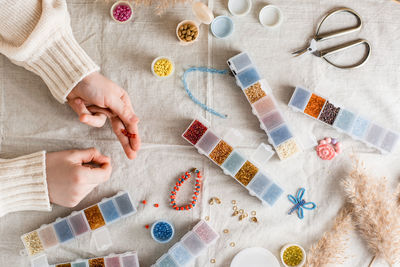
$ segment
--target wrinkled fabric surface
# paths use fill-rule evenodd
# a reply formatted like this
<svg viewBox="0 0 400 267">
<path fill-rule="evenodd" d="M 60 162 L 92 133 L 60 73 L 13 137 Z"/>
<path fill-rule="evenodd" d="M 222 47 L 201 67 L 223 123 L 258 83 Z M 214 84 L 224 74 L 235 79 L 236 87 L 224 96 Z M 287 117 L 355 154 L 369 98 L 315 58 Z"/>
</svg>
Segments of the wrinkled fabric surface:
<svg viewBox="0 0 400 267">
<path fill-rule="evenodd" d="M 138 250 L 141 266 L 150 266 L 203 217 L 210 216 L 210 224 L 222 234 L 217 243 L 197 259 L 195 266 L 229 266 L 234 255 L 244 248 L 259 246 L 266 248 L 279 258 L 279 249 L 286 243 L 299 243 L 307 249 L 332 225 L 333 219 L 345 200 L 339 181 L 352 169 L 352 155 L 365 162 L 368 170 L 378 178 L 386 176 L 392 189 L 397 185 L 400 172 L 399 162 L 400 146 L 392 155 L 383 156 L 374 149 L 288 108 L 287 104 L 295 86 L 300 85 L 309 88 L 346 107 L 364 114 L 384 126 L 399 131 L 400 109 L 399 105 L 400 37 L 400 5 L 391 0 L 269 1 L 282 9 L 285 19 L 279 28 L 272 30 L 263 28 L 258 22 L 258 13 L 266 1 L 253 1 L 253 8 L 247 16 L 234 18 L 235 33 L 227 40 L 216 39 L 209 33 L 207 25 L 201 25 L 200 39 L 191 46 L 183 47 L 178 44 L 175 34 L 176 23 L 185 19 L 193 19 L 190 6 L 180 5 L 170 9 L 162 17 L 155 16 L 150 8 L 135 8 L 134 22 L 127 25 L 116 24 L 110 19 L 109 9 L 112 3 L 79 0 L 68 1 L 73 30 L 77 40 L 100 67 L 103 73 L 126 89 L 141 120 L 140 128 L 143 144 L 137 159 L 131 162 L 126 158 L 109 125 L 99 129 L 80 124 L 76 115 L 67 105 L 60 105 L 52 96 L 40 78 L 0 56 L 0 108 L 1 157 L 7 158 L 41 150 L 54 151 L 95 146 L 113 159 L 113 173 L 111 179 L 97 188 L 74 209 L 54 206 L 52 212 L 19 212 L 0 218 L 0 266 L 28 266 L 28 259 L 18 255 L 22 248 L 21 235 L 92 204 L 121 190 L 129 191 L 137 203 L 146 198 L 148 205 L 139 205 L 137 214 L 109 227 L 114 246 L 106 251 L 97 252 L 89 234 L 48 252 L 49 263 L 54 263 L 134 250 Z M 222 173 L 221 169 L 183 140 L 180 136 L 195 116 L 205 116 L 220 133 L 232 128 L 239 130 L 245 138 L 238 146 L 248 157 L 261 141 L 267 143 L 267 139 L 242 92 L 231 76 L 192 73 L 188 80 L 191 90 L 201 101 L 228 115 L 227 120 L 212 116 L 193 104 L 184 91 L 181 80 L 184 69 L 193 66 L 205 66 L 226 69 L 226 60 L 241 51 L 247 51 L 254 59 L 263 77 L 267 79 L 284 115 L 292 127 L 302 136 L 309 135 L 319 139 L 328 136 L 337 137 L 343 144 L 343 153 L 331 161 L 321 161 L 311 147 L 295 159 L 282 162 L 275 156 L 264 166 L 284 188 L 285 194 L 274 207 L 265 207 L 237 182 Z M 324 14 L 333 8 L 342 6 L 353 8 L 363 17 L 364 25 L 361 31 L 339 39 L 334 39 L 320 45 L 325 47 L 358 38 L 368 39 L 372 47 L 372 54 L 366 65 L 359 69 L 343 70 L 334 68 L 321 59 L 310 55 L 293 59 L 290 52 L 302 47 L 314 33 L 317 24 Z M 203 169 L 205 180 L 201 196 L 195 209 L 188 212 L 176 212 L 169 207 L 169 193 L 179 174 L 193 167 Z M 172 242 L 161 245 L 154 242 L 144 226 L 164 217 L 175 224 L 176 234 Z M 350 237 L 348 256 L 344 266 L 366 266 L 372 257 L 363 242 L 354 231 Z M 305 199 L 316 203 L 318 207 L 313 211 L 305 211 L 305 218 L 300 220 L 294 215 L 286 215 L 291 206 L 285 195 L 295 193 L 299 187 L 306 187 Z M 162 80 L 157 79 L 149 72 L 152 59 L 161 55 L 170 56 L 175 61 L 176 71 L 174 77 Z M 256 209 L 259 223 L 239 222 L 236 217 L 231 217 L 232 207 L 231 200 L 237 200 L 238 206 L 249 212 Z M 363 55 L 363 47 L 358 47 L 336 56 L 337 62 L 352 62 Z M 341 28 L 356 22 L 350 16 L 341 15 L 327 21 L 327 28 Z M 209 0 L 208 4 L 216 15 L 228 15 L 226 0 Z M 190 194 L 190 183 L 179 197 L 182 203 Z M 207 201 L 216 195 L 223 204 L 210 206 Z M 386 266 L 378 260 L 374 266 Z M 225 228 L 230 230 L 229 235 L 221 232 Z M 230 247 L 229 242 L 236 242 L 236 247 Z M 215 264 L 209 263 L 212 258 L 217 259 Z M 159 203 L 159 208 L 152 207 L 153 203 Z"/>
</svg>

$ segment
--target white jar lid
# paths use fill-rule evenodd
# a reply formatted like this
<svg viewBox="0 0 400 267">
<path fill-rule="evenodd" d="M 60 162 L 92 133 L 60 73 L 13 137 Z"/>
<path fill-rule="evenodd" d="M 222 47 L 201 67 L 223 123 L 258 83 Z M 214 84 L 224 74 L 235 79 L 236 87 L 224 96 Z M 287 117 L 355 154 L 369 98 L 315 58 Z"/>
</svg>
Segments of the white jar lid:
<svg viewBox="0 0 400 267">
<path fill-rule="evenodd" d="M 281 23 L 283 19 L 283 15 L 281 11 L 277 6 L 272 5 L 268 5 L 264 7 L 260 10 L 259 16 L 259 20 L 262 25 L 269 28 L 273 28 L 279 26 Z"/>
<path fill-rule="evenodd" d="M 251 11 L 252 4 L 251 0 L 229 0 L 228 4 L 228 8 L 231 14 L 235 16 L 243 16 L 249 13 L 250 9 Z"/>
</svg>

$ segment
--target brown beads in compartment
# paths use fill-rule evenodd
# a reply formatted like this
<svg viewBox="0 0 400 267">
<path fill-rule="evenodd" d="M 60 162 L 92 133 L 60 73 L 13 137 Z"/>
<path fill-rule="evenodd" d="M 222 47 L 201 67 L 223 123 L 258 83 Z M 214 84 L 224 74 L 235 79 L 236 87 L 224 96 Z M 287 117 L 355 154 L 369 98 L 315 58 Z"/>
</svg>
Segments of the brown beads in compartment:
<svg viewBox="0 0 400 267">
<path fill-rule="evenodd" d="M 245 186 L 247 186 L 257 173 L 258 172 L 258 168 L 250 162 L 248 161 L 245 162 L 245 163 L 238 172 L 235 176 L 236 179 Z"/>
<path fill-rule="evenodd" d="M 261 84 L 262 83 L 258 82 L 253 85 L 245 89 L 245 93 L 250 103 L 252 104 L 254 103 L 265 96 L 266 96 L 266 94 L 264 90 L 262 89 Z"/>
<path fill-rule="evenodd" d="M 213 161 L 219 165 L 221 165 L 225 161 L 233 150 L 233 148 L 228 144 L 225 141 L 221 140 L 210 154 L 209 156 Z"/>
<path fill-rule="evenodd" d="M 105 222 L 98 205 L 94 205 L 96 206 L 93 206 L 84 210 L 84 212 L 88 222 L 91 229 L 94 230 L 105 225 Z"/>
</svg>

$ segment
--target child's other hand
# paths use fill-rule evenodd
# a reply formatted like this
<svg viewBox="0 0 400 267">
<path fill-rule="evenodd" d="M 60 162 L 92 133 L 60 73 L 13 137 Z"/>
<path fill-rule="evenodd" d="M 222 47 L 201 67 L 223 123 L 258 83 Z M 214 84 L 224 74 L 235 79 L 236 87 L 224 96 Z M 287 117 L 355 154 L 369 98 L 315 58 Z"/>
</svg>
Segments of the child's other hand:
<svg viewBox="0 0 400 267">
<path fill-rule="evenodd" d="M 51 202 L 62 206 L 71 207 L 75 206 L 99 184 L 107 181 L 110 177 L 112 169 L 109 157 L 102 155 L 95 147 L 83 150 L 71 150 L 49 153 L 46 154 L 46 171 L 49 196 Z"/>
<path fill-rule="evenodd" d="M 138 132 L 138 124 L 139 120 L 134 112 L 129 96 L 126 91 L 113 82 L 97 72 L 87 75 L 80 83 L 79 82 L 67 97 L 68 102 L 71 107 L 79 116 L 80 121 L 94 127 L 103 127 L 107 117 L 109 117 L 115 134 L 118 138 L 126 154 L 129 159 L 134 159 L 138 150 L 140 149 L 140 138 Z M 135 134 L 135 138 L 128 138 L 120 131 L 125 128 L 129 133 Z"/>
</svg>

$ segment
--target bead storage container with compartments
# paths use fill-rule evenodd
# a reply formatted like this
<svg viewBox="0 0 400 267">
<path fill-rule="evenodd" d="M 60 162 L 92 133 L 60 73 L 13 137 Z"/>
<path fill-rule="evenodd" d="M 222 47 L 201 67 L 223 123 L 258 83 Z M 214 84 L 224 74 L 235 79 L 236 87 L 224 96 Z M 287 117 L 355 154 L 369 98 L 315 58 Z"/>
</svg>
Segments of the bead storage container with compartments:
<svg viewBox="0 0 400 267">
<path fill-rule="evenodd" d="M 194 226 L 194 228 L 183 236 L 180 241 L 176 243 L 170 248 L 168 252 L 160 257 L 152 267 L 176 267 L 187 266 L 192 263 L 195 259 L 209 247 L 214 244 L 219 237 L 219 235 L 206 221 L 202 220 Z"/>
<path fill-rule="evenodd" d="M 383 128 L 378 124 L 355 112 L 335 104 L 326 98 L 301 87 L 296 87 L 288 105 L 294 110 L 304 113 L 306 115 L 333 127 L 339 131 L 347 134 L 354 139 L 359 140 L 368 145 L 377 149 L 382 153 L 389 153 L 394 150 L 399 140 L 399 134 L 388 129 Z"/>
<path fill-rule="evenodd" d="M 112 244 L 110 235 L 106 226 L 111 224 L 136 213 L 136 209 L 128 192 L 120 192 L 113 197 L 104 199 L 98 203 L 82 210 L 73 212 L 68 216 L 64 218 L 59 218 L 54 222 L 50 224 L 41 226 L 39 229 L 35 230 L 21 236 L 25 249 L 21 251 L 22 256 L 27 254 L 33 258 L 45 253 L 46 250 L 56 247 L 59 245 L 75 239 L 84 234 L 91 233 L 97 248 L 100 251 L 109 248 Z"/>
<path fill-rule="evenodd" d="M 280 159 L 283 160 L 290 158 L 300 153 L 302 149 L 299 143 L 293 134 L 279 109 L 276 101 L 266 80 L 263 80 L 253 62 L 247 53 L 243 52 L 229 59 L 227 62 L 232 72 L 236 79 L 237 84 L 241 88 L 252 108 L 253 113 L 257 116 L 260 122 L 260 127 L 266 132 L 270 144 L 272 144 Z"/>
<path fill-rule="evenodd" d="M 255 196 L 263 202 L 273 206 L 282 194 L 284 190 L 273 181 L 270 175 L 260 169 L 261 166 L 273 155 L 273 151 L 264 144 L 261 144 L 255 152 L 250 160 L 236 149 L 232 146 L 233 141 L 228 140 L 229 138 L 220 138 L 216 132 L 208 127 L 208 123 L 200 119 L 195 119 L 186 130 L 183 134 L 182 137 L 197 148 L 198 152 L 205 155 L 216 164 L 221 167 L 225 174 L 229 175 L 247 189 L 251 195 Z"/>
<path fill-rule="evenodd" d="M 105 257 L 100 257 L 82 260 L 77 260 L 73 262 L 54 264 L 56 265 L 49 265 L 49 267 L 139 267 L 138 256 L 136 252 L 127 252 L 123 254 L 110 255 Z"/>
</svg>

